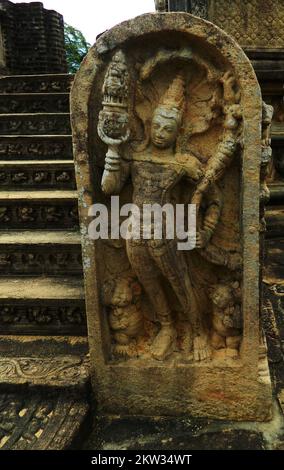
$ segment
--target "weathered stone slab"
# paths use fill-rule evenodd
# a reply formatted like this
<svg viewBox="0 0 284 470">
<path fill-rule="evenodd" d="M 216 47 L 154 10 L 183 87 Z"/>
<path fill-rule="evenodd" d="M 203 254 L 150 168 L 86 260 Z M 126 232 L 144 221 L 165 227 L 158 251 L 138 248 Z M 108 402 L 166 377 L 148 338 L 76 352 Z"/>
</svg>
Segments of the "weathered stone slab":
<svg viewBox="0 0 284 470">
<path fill-rule="evenodd" d="M 259 86 L 251 64 L 241 49 L 229 36 L 214 25 L 185 13 L 146 14 L 124 23 L 103 34 L 89 52 L 74 81 L 71 104 L 74 147 L 82 233 L 88 323 L 94 388 L 100 414 L 177 416 L 188 415 L 240 420 L 268 420 L 271 416 L 271 389 L 264 343 L 259 345 L 260 331 L 259 325 L 260 227 L 259 192 L 265 193 L 265 186 L 259 184 L 261 158 L 269 153 L 268 134 L 270 108 L 263 106 Z M 148 204 L 170 202 L 174 204 L 186 201 L 197 205 L 197 247 L 187 252 L 177 251 L 175 238 L 168 244 L 163 236 L 160 240 L 111 239 L 92 241 L 88 234 L 92 203 L 104 203 L 109 207 L 112 194 L 120 194 L 122 203 Z"/>
</svg>

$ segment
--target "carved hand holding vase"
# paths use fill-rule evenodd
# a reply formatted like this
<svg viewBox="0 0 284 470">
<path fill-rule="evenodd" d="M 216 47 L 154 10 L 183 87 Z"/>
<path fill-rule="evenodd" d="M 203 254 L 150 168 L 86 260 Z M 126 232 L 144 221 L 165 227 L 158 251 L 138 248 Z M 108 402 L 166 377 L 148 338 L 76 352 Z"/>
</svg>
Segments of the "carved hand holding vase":
<svg viewBox="0 0 284 470">
<path fill-rule="evenodd" d="M 72 122 L 82 236 L 87 309 L 94 384 L 100 412 L 142 415 L 190 415 L 237 419 L 269 419 L 271 400 L 269 374 L 259 379 L 259 209 L 262 103 L 259 87 L 252 66 L 239 46 L 216 26 L 185 13 L 156 13 L 145 15 L 119 25 L 102 35 L 88 54 L 76 77 L 72 92 Z M 163 212 L 159 223 L 142 216 L 145 206 L 155 206 L 174 211 L 173 225 L 177 226 L 178 208 L 194 205 L 196 218 L 196 237 L 189 249 L 179 249 L 183 237 L 177 232 L 169 238 Z M 93 203 L 104 204 L 110 215 L 105 237 L 94 241 L 89 237 Z M 113 196 L 119 195 L 118 214 L 124 203 L 135 207 L 129 217 L 121 210 L 119 223 L 127 225 L 127 236 L 113 236 Z M 183 220 L 186 226 L 187 216 L 184 211 Z M 156 238 L 157 227 L 162 235 Z"/>
</svg>

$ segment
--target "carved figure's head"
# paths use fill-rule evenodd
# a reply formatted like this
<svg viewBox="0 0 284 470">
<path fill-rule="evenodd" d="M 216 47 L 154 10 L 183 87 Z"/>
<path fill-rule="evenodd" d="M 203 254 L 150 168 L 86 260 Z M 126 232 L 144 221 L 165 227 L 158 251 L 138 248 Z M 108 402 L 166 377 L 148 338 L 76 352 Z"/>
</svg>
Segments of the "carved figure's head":
<svg viewBox="0 0 284 470">
<path fill-rule="evenodd" d="M 125 278 L 127 279 L 112 280 L 106 281 L 103 287 L 102 292 L 103 301 L 104 305 L 112 307 L 125 307 L 131 303 L 135 303 L 141 294 L 141 288 L 139 283 L 132 278 Z"/>
<path fill-rule="evenodd" d="M 157 147 L 163 149 L 172 147 L 177 139 L 178 132 L 182 122 L 185 104 L 185 81 L 183 76 L 180 73 L 173 81 L 162 98 L 154 113 L 151 129 L 151 135 L 152 143 Z"/>
<path fill-rule="evenodd" d="M 213 303 L 215 305 L 220 309 L 224 309 L 229 306 L 229 305 L 234 299 L 234 295 L 233 290 L 230 286 L 222 284 L 218 284 L 220 285 L 213 286 L 210 292 L 210 296 Z"/>
</svg>

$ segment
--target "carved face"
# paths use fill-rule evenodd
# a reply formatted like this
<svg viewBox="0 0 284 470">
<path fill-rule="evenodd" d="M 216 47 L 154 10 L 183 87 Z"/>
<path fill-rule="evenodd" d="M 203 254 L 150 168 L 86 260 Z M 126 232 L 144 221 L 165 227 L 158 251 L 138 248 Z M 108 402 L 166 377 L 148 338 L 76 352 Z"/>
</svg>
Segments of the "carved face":
<svg viewBox="0 0 284 470">
<path fill-rule="evenodd" d="M 111 300 L 111 304 L 114 306 L 122 307 L 126 306 L 130 304 L 133 296 L 132 291 L 128 283 L 124 283 L 122 282 L 117 285 L 115 289 Z"/>
<path fill-rule="evenodd" d="M 215 288 L 212 293 L 211 296 L 213 303 L 218 307 L 222 309 L 228 306 L 229 304 L 233 299 L 232 293 L 230 288 L 228 286 L 224 286 L 220 285 Z"/>
<path fill-rule="evenodd" d="M 176 140 L 178 131 L 178 125 L 175 119 L 171 117 L 166 117 L 156 112 L 153 119 L 151 129 L 151 135 L 152 143 L 158 148 L 164 149 L 169 148 L 173 146 Z"/>
</svg>

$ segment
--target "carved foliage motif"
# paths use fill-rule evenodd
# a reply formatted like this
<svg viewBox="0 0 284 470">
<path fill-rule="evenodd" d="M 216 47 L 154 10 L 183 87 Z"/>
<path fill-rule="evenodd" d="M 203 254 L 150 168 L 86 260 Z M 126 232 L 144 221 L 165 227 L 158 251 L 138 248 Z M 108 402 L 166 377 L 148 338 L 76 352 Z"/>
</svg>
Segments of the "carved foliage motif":
<svg viewBox="0 0 284 470">
<path fill-rule="evenodd" d="M 82 364 L 82 359 L 72 356 L 63 356 L 58 358 L 43 358 L 23 357 L 19 358 L 5 357 L 0 358 L 0 376 L 2 382 L 17 382 L 17 379 L 23 379 L 32 380 L 33 383 L 39 383 L 45 381 L 49 378 L 50 382 L 65 383 L 67 379 L 74 380 L 81 376 L 86 378 L 88 375 L 87 364 Z"/>
</svg>

